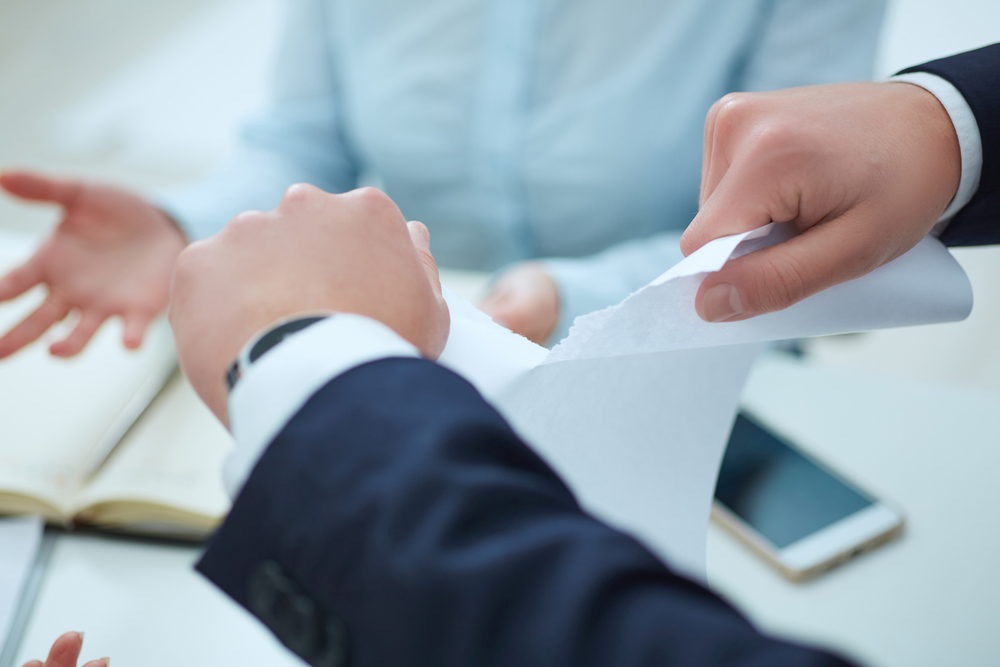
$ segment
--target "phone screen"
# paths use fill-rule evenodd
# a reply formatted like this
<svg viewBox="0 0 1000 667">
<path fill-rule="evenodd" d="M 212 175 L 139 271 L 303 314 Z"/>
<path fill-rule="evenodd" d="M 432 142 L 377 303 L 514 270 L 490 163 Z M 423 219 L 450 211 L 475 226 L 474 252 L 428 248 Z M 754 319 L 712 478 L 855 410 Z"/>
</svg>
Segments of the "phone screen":
<svg viewBox="0 0 1000 667">
<path fill-rule="evenodd" d="M 714 497 L 779 549 L 783 548 L 831 524 L 873 504 L 873 500 L 820 467 L 787 443 L 761 426 L 747 415 L 740 413 L 737 417 L 722 464 Z"/>
</svg>

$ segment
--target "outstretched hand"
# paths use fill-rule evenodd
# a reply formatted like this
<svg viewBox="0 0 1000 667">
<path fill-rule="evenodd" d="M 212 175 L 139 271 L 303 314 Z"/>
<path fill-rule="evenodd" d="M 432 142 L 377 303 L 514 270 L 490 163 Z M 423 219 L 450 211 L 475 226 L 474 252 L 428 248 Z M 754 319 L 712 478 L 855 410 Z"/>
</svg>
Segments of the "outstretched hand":
<svg viewBox="0 0 1000 667">
<path fill-rule="evenodd" d="M 250 211 L 236 216 L 218 235 L 191 245 L 177 259 L 170 301 L 170 316 L 181 366 L 197 393 L 223 423 L 227 423 L 225 371 L 245 343 L 258 331 L 281 318 L 309 311 L 335 311 L 362 314 L 384 323 L 430 358 L 437 359 L 447 340 L 450 319 L 424 225 L 406 221 L 393 201 L 376 189 L 365 188 L 338 195 L 328 194 L 310 185 L 290 186 L 278 208 L 269 212 Z"/>
<path fill-rule="evenodd" d="M 0 302 L 13 299 L 39 284 L 47 285 L 48 295 L 39 307 L 0 339 L 0 358 L 8 356 L 34 341 L 74 310 L 79 311 L 79 321 L 69 336 L 49 346 L 52 355 L 68 357 L 81 352 L 105 319 L 119 315 L 124 321 L 123 344 L 130 349 L 141 345 L 147 326 L 167 306 L 173 262 L 187 243 L 177 226 L 159 210 L 139 197 L 117 187 L 74 180 L 57 179 L 27 172 L 8 172 L 0 175 L 0 186 L 10 194 L 25 200 L 58 204 L 64 211 L 58 227 L 29 260 L 0 279 Z"/>
<path fill-rule="evenodd" d="M 700 211 L 681 239 L 681 250 L 687 255 L 716 238 L 757 228 L 771 222 L 793 221 L 802 233 L 783 243 L 738 258 L 704 280 L 696 297 L 696 312 L 708 322 L 737 321 L 784 308 L 828 287 L 863 275 L 901 255 L 918 243 L 931 229 L 957 191 L 961 172 L 961 156 L 957 136 L 948 114 L 932 94 L 912 84 L 894 82 L 818 86 L 763 93 L 745 93 L 726 96 L 712 107 L 706 121 Z"/>
<path fill-rule="evenodd" d="M 68 632 L 56 639 L 44 663 L 39 660 L 33 660 L 25 663 L 23 667 L 76 667 L 83 642 L 83 634 L 76 632 Z M 109 658 L 103 658 L 86 662 L 82 667 L 108 667 Z"/>
</svg>

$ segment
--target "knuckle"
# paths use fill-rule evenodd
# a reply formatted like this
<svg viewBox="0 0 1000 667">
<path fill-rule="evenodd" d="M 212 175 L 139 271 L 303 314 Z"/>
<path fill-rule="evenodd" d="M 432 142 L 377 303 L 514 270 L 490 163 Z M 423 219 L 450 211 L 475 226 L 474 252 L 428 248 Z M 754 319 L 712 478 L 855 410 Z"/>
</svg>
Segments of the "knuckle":
<svg viewBox="0 0 1000 667">
<path fill-rule="evenodd" d="M 351 193 L 357 204 L 365 213 L 377 217 L 385 216 L 387 214 L 397 213 L 401 218 L 401 214 L 393 201 L 385 193 L 378 189 L 373 187 L 364 187 L 356 190 Z"/>
<path fill-rule="evenodd" d="M 757 158 L 787 159 L 790 155 L 808 153 L 810 138 L 803 119 L 774 111 L 768 104 L 766 96 L 753 93 L 730 93 L 715 103 L 715 134 L 724 145 L 745 144 Z"/>
<path fill-rule="evenodd" d="M 207 239 L 190 244 L 177 256 L 174 266 L 174 271 L 175 281 L 182 283 L 191 280 L 193 274 L 197 273 L 197 267 L 203 263 L 205 254 L 210 254 L 210 249 Z"/>
<path fill-rule="evenodd" d="M 714 116 L 716 132 L 726 135 L 731 133 L 736 128 L 742 126 L 751 113 L 754 105 L 752 96 L 747 93 L 728 93 L 713 104 L 710 113 Z"/>
<path fill-rule="evenodd" d="M 235 231 L 240 231 L 248 227 L 251 227 L 259 223 L 264 216 L 262 212 L 254 210 L 249 210 L 240 213 L 233 217 L 223 229 L 224 232 L 231 233 Z"/>
<path fill-rule="evenodd" d="M 804 150 L 808 150 L 807 142 L 808 138 L 801 132 L 801 125 L 797 120 L 785 118 L 770 118 L 755 131 L 756 148 L 765 155 L 778 159 L 787 159 L 790 153 L 798 153 Z"/>
<path fill-rule="evenodd" d="M 283 196 L 282 205 L 290 205 L 294 206 L 304 204 L 308 202 L 323 193 L 320 189 L 306 183 L 297 183 L 288 187 Z"/>
<path fill-rule="evenodd" d="M 368 186 L 356 190 L 355 194 L 358 199 L 363 205 L 375 207 L 383 206 L 388 198 L 382 191 L 376 188 Z"/>
</svg>

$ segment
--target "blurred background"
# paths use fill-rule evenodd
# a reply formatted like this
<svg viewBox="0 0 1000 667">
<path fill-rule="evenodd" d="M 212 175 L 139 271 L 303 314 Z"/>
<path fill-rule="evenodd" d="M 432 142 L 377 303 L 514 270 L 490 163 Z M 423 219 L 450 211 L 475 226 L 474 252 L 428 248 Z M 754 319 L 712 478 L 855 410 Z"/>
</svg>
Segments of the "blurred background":
<svg viewBox="0 0 1000 667">
<path fill-rule="evenodd" d="M 90 0 L 84 3 L 71 0 L 0 0 L 0 167 L 18 165 L 109 179 L 147 193 L 202 175 L 229 154 L 239 121 L 264 102 L 273 50 L 282 19 L 281 0 Z M 956 249 L 955 254 L 974 282 L 976 305 L 971 318 L 961 323 L 813 340 L 807 344 L 806 353 L 822 364 L 973 386 L 1000 393 L 1000 248 Z M 1000 3 L 995 0 L 890 0 L 874 75 L 881 78 L 910 65 L 1000 40 Z M 0 226 L 41 234 L 56 221 L 54 210 L 22 206 L 0 197 Z"/>
</svg>

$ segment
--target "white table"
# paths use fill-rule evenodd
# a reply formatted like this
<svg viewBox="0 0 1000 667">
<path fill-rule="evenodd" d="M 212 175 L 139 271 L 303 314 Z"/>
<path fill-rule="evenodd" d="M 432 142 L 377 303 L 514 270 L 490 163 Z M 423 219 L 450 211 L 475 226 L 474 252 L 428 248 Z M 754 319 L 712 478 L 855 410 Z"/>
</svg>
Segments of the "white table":
<svg viewBox="0 0 1000 667">
<path fill-rule="evenodd" d="M 18 653 L 17 667 L 32 658 L 44 659 L 54 638 L 69 630 L 85 631 L 83 659 L 111 656 L 113 664 L 141 667 L 222 667 L 255 665 L 274 667 L 305 664 L 286 649 L 259 622 L 192 569 L 201 550 L 196 547 L 149 543 L 100 536 L 67 534 L 58 536 L 48 569 Z"/>
<path fill-rule="evenodd" d="M 1000 426 L 1000 395 L 952 386 L 866 375 L 771 359 L 758 364 L 745 391 L 745 404 L 803 446 L 867 489 L 904 510 L 908 523 L 903 537 L 805 584 L 790 584 L 715 525 L 709 530 L 708 573 L 710 582 L 764 628 L 780 634 L 842 649 L 865 663 L 882 667 L 959 666 L 1000 666 Z"/>
<path fill-rule="evenodd" d="M 1000 487 L 994 478 L 1000 467 L 1000 397 L 965 389 L 837 372 L 785 360 L 767 359 L 758 364 L 746 391 L 746 405 L 854 480 L 905 510 L 909 524 L 904 537 L 802 586 L 788 583 L 717 527 L 709 530 L 708 579 L 764 628 L 784 635 L 838 647 L 871 665 L 918 667 L 922 665 L 1000 666 L 1000 558 Z M 84 657 L 113 656 L 116 663 L 149 667 L 300 664 L 262 626 L 191 569 L 199 549 L 81 535 L 60 536 L 19 653 L 19 663 L 44 654 L 54 637 L 70 629 L 86 630 Z"/>
</svg>

